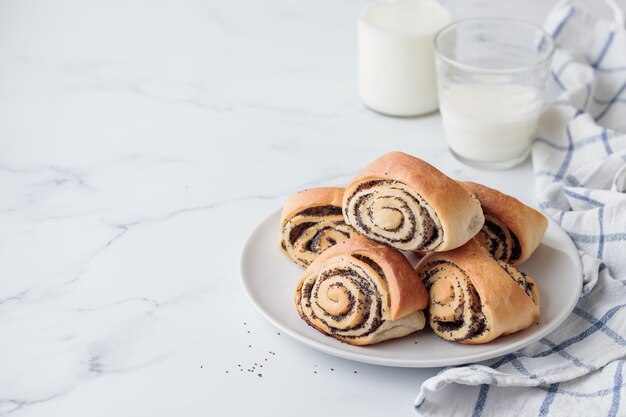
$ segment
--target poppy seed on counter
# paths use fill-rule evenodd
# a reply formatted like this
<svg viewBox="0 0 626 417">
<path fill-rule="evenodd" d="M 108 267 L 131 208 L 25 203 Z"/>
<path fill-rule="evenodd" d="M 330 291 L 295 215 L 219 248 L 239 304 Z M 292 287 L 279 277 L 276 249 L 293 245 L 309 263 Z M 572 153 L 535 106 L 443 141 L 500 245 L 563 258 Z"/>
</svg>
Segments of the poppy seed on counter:
<svg viewBox="0 0 626 417">
<path fill-rule="evenodd" d="M 262 377 L 262 374 L 258 373 L 260 374 L 256 374 L 260 377 Z"/>
</svg>

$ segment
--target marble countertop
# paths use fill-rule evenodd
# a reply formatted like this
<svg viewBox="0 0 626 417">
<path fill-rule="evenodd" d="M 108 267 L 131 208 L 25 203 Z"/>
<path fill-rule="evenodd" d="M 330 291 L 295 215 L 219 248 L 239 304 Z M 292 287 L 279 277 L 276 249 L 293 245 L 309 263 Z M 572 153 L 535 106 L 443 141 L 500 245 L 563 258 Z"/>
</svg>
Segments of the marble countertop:
<svg viewBox="0 0 626 417">
<path fill-rule="evenodd" d="M 306 187 L 344 184 L 368 162 L 390 150 L 402 150 L 427 160 L 451 176 L 483 182 L 530 202 L 534 201 L 531 163 L 501 172 L 475 170 L 458 163 L 447 150 L 438 114 L 398 120 L 367 111 L 357 98 L 355 77 L 356 39 L 355 19 L 365 1 L 146 1 L 110 2 L 63 0 L 55 2 L 7 0 L 0 7 L 0 312 L 0 416 L 88 416 L 327 415 L 413 415 L 413 402 L 422 381 L 438 370 L 390 368 L 348 361 L 317 352 L 284 335 L 263 319 L 248 302 L 240 281 L 240 254 L 249 234 L 259 222 L 282 205 L 289 194 Z M 514 15 L 539 24 L 554 1 L 471 1 L 459 5 L 459 15 Z"/>
</svg>

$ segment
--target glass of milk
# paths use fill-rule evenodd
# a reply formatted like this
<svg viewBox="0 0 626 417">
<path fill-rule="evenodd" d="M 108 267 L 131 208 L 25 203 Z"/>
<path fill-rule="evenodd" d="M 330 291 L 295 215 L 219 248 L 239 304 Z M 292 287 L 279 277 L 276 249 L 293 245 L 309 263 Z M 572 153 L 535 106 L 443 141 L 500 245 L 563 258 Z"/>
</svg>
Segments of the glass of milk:
<svg viewBox="0 0 626 417">
<path fill-rule="evenodd" d="M 479 168 L 498 169 L 510 168 L 524 161 L 529 154 L 543 102 L 545 86 L 554 49 L 554 42 L 550 35 L 541 29 L 523 21 L 497 18 L 464 19 L 450 24 L 437 33 L 434 43 L 440 110 L 448 145 L 455 157 L 465 163 Z"/>
<path fill-rule="evenodd" d="M 373 2 L 365 8 L 360 17 L 358 27 L 358 86 L 361 99 L 367 107 L 377 112 L 393 116 L 413 116 L 434 112 L 438 107 L 438 101 L 433 49 L 432 44 L 435 34 L 451 21 L 450 5 L 451 1 L 419 0 L 390 0 Z"/>
</svg>

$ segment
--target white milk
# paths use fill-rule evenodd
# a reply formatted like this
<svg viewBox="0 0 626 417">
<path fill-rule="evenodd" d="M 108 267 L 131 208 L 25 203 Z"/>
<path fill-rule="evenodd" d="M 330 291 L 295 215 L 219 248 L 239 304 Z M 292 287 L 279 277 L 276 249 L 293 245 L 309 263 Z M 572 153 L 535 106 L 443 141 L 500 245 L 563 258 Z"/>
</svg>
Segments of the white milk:
<svg viewBox="0 0 626 417">
<path fill-rule="evenodd" d="M 525 157 L 533 139 L 542 103 L 535 91 L 530 88 L 517 85 L 449 84 L 440 97 L 440 110 L 448 144 L 452 151 L 458 155 L 475 161 L 496 162 Z"/>
<path fill-rule="evenodd" d="M 365 105 L 374 110 L 385 114 L 399 116 L 409 116 L 427 113 L 436 110 L 438 106 L 437 90 L 432 42 L 436 32 L 451 21 L 450 13 L 439 4 L 429 0 L 398 0 L 396 1 L 380 1 L 372 4 L 365 9 L 359 21 L 359 56 L 358 63 L 359 69 L 358 82 L 360 96 Z"/>
</svg>

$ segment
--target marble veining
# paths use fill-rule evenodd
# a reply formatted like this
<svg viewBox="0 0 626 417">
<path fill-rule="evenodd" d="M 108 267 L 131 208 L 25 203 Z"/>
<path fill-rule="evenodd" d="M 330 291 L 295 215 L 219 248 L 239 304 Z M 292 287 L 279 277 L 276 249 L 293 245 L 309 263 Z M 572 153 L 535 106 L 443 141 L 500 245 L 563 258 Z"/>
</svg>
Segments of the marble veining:
<svg viewBox="0 0 626 417">
<path fill-rule="evenodd" d="M 496 174 L 463 166 L 449 155 L 438 114 L 408 119 L 389 118 L 370 112 L 360 102 L 356 89 L 356 16 L 367 1 L 288 2 L 283 0 L 223 2 L 209 0 L 105 2 L 66 0 L 56 2 L 7 0 L 0 5 L 0 278 L 0 416 L 88 416 L 325 415 L 350 415 L 358 408 L 366 415 L 412 415 L 412 404 L 420 382 L 438 370 L 394 369 L 352 362 L 314 351 L 280 333 L 253 309 L 240 284 L 240 253 L 255 225 L 280 208 L 288 195 L 306 187 L 344 185 L 368 162 L 388 151 L 401 150 L 428 160 L 450 175 L 483 182 L 533 202 L 530 163 Z M 475 0 L 459 3 L 459 15 L 517 15 L 539 23 L 552 2 Z M 302 401 L 303 394 L 316 392 L 322 401 Z"/>
</svg>

